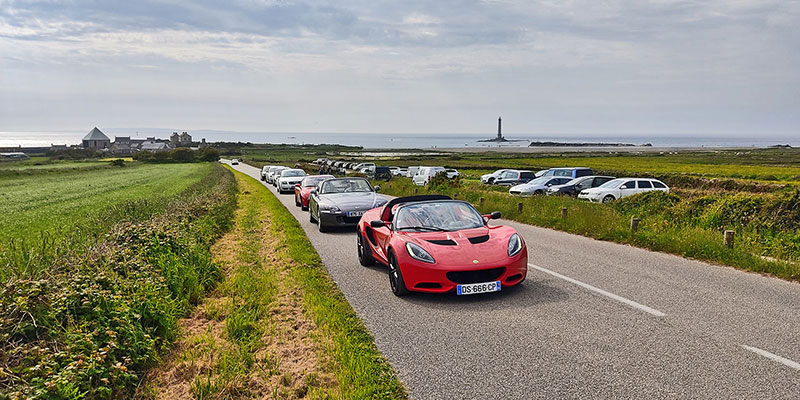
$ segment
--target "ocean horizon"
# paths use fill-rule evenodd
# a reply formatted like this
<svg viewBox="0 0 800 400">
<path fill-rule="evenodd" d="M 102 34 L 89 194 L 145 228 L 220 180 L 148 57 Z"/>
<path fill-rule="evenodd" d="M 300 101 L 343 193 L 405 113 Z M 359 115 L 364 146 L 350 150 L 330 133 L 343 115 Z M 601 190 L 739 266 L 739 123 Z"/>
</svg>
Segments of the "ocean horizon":
<svg viewBox="0 0 800 400">
<path fill-rule="evenodd" d="M 493 134 L 440 133 L 436 134 L 412 133 L 305 133 L 279 132 L 234 132 L 199 130 L 189 132 L 197 142 L 204 138 L 209 142 L 240 142 L 286 144 L 335 144 L 357 146 L 374 149 L 433 148 L 485 147 L 498 147 L 497 143 L 482 143 L 478 140 L 493 138 Z M 506 139 L 519 141 L 501 144 L 505 147 L 525 147 L 533 141 L 628 143 L 636 145 L 650 144 L 654 147 L 766 147 L 776 145 L 789 145 L 800 148 L 800 136 L 759 136 L 745 137 L 662 135 L 576 135 L 554 134 L 520 134 L 512 133 L 505 135 Z M 0 132 L 0 147 L 43 147 L 53 145 L 70 145 L 79 144 L 86 132 Z M 167 139 L 173 130 L 151 130 L 138 132 L 127 129 L 110 129 L 103 132 L 113 140 L 115 136 L 129 136 L 136 138 L 154 137 Z"/>
</svg>

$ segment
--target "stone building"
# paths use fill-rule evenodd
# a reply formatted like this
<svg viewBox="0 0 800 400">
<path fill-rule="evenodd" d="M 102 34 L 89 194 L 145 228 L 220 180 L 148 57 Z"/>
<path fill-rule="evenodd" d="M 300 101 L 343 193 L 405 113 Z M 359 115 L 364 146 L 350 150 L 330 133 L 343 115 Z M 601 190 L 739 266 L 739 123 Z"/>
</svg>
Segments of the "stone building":
<svg viewBox="0 0 800 400">
<path fill-rule="evenodd" d="M 192 143 L 192 137 L 186 132 L 179 133 L 174 131 L 170 137 L 170 145 L 175 148 L 180 147 L 189 147 Z"/>
<path fill-rule="evenodd" d="M 95 126 L 82 140 L 82 144 L 84 148 L 89 149 L 105 149 L 111 147 L 111 140 L 101 131 Z"/>
</svg>

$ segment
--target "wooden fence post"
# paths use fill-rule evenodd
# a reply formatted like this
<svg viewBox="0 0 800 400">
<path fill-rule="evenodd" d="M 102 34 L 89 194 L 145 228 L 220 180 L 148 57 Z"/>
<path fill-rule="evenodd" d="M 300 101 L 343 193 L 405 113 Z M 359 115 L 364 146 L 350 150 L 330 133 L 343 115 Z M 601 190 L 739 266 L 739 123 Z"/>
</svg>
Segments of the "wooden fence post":
<svg viewBox="0 0 800 400">
<path fill-rule="evenodd" d="M 517 205 L 517 209 L 520 214 L 523 210 L 523 203 L 521 202 L 520 201 Z"/>
<path fill-rule="evenodd" d="M 734 246 L 734 231 L 732 230 L 725 230 L 724 233 L 724 242 L 725 246 L 732 249 Z"/>
<path fill-rule="evenodd" d="M 568 211 L 567 207 L 562 207 L 561 210 L 561 214 L 562 218 L 566 218 L 568 215 Z"/>
<path fill-rule="evenodd" d="M 632 232 L 636 232 L 638 229 L 640 221 L 640 219 L 635 217 L 632 217 L 630 225 L 631 226 L 631 230 Z"/>
</svg>

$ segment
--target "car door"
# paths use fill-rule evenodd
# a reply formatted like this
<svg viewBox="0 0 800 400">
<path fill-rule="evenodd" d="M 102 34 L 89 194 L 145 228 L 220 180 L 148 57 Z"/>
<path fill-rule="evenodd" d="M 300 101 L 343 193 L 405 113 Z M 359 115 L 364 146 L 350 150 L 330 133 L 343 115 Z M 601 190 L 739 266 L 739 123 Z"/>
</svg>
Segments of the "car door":
<svg viewBox="0 0 800 400">
<path fill-rule="evenodd" d="M 495 179 L 495 184 L 502 185 L 514 185 L 518 178 L 518 174 L 514 171 L 505 171 L 496 181 Z"/>
<path fill-rule="evenodd" d="M 650 181 L 646 180 L 641 180 L 637 181 L 637 193 L 641 193 L 645 192 L 652 191 L 653 187 L 652 183 Z"/>
<path fill-rule="evenodd" d="M 620 193 L 619 198 L 621 198 L 629 196 L 637 193 L 636 181 L 632 180 L 629 180 L 621 185 L 619 188 Z"/>
</svg>

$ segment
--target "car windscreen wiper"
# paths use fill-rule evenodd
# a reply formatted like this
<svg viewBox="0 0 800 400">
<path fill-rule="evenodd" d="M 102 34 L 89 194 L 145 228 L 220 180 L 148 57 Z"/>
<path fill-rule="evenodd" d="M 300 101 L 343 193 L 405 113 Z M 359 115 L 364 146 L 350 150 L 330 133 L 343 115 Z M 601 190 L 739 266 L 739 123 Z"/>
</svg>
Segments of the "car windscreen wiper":
<svg viewBox="0 0 800 400">
<path fill-rule="evenodd" d="M 441 228 L 428 226 L 409 226 L 405 227 L 397 228 L 397 230 L 402 230 L 411 229 L 419 230 L 440 231 L 445 231 L 447 230 Z"/>
</svg>

